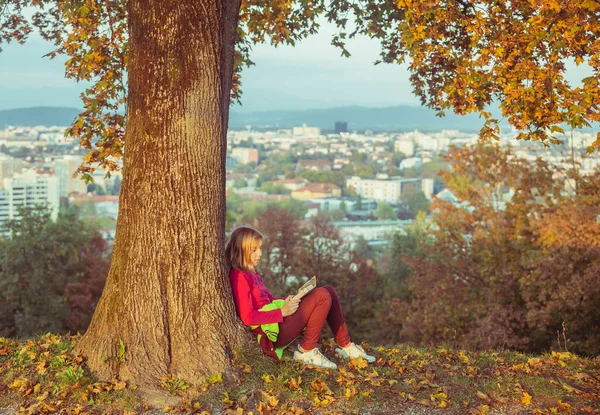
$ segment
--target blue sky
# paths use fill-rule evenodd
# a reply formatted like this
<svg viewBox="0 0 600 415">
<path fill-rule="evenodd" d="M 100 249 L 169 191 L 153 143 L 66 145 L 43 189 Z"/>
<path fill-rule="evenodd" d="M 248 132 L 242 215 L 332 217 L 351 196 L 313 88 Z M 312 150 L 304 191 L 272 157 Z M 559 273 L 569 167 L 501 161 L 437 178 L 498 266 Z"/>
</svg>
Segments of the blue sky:
<svg viewBox="0 0 600 415">
<path fill-rule="evenodd" d="M 257 65 L 245 70 L 243 77 L 243 105 L 233 107 L 237 111 L 295 110 L 357 105 L 371 107 L 380 107 L 396 105 L 421 105 L 412 93 L 407 65 L 372 65 L 378 57 L 380 48 L 377 42 L 365 37 L 358 37 L 348 42 L 348 48 L 352 54 L 351 58 L 341 58 L 339 50 L 329 44 L 335 30 L 334 26 L 323 22 L 320 32 L 300 42 L 294 47 L 273 47 L 269 45 L 257 45 L 251 57 Z M 4 50 L 0 54 L 0 110 L 36 106 L 57 106 L 80 107 L 79 95 L 85 86 L 64 78 L 64 58 L 49 59 L 41 57 L 52 49 L 52 45 L 33 33 L 25 45 L 11 44 L 2 46 Z M 589 67 L 568 64 L 570 81 L 577 81 L 592 74 Z"/>
<path fill-rule="evenodd" d="M 337 49 L 329 44 L 334 30 L 333 26 L 324 23 L 319 34 L 311 36 L 293 47 L 273 47 L 269 45 L 257 45 L 251 57 L 257 65 L 245 70 L 243 77 L 243 106 L 234 108 L 239 111 L 290 110 L 320 108 L 353 105 L 376 107 L 405 104 L 420 105 L 411 92 L 406 65 L 372 65 L 378 57 L 379 47 L 377 43 L 365 37 L 352 40 L 348 47 L 353 56 L 349 58 L 343 58 Z M 3 50 L 0 54 L 0 110 L 34 106 L 56 106 L 79 107 L 79 95 L 85 86 L 64 78 L 64 58 L 50 60 L 41 56 L 53 49 L 51 44 L 32 34 L 25 45 L 11 44 L 2 46 Z"/>
</svg>

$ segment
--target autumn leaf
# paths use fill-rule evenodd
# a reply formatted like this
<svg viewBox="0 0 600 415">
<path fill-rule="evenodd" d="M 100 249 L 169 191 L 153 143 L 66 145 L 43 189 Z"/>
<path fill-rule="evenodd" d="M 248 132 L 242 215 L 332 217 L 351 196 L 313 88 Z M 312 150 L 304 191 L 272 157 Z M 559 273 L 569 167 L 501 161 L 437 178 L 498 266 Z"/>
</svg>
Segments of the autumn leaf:
<svg viewBox="0 0 600 415">
<path fill-rule="evenodd" d="M 126 382 L 122 381 L 119 381 L 114 384 L 114 390 L 122 390 L 126 388 Z"/>
<path fill-rule="evenodd" d="M 274 378 L 274 376 L 269 374 L 263 374 L 261 377 L 266 384 L 273 382 Z"/>
<path fill-rule="evenodd" d="M 528 392 L 523 392 L 522 398 L 521 402 L 525 405 L 527 406 L 531 404 L 531 402 L 532 396 L 527 393 Z"/>
<path fill-rule="evenodd" d="M 245 373 L 251 373 L 252 371 L 252 367 L 246 363 L 244 361 L 241 365 L 242 372 Z"/>
<path fill-rule="evenodd" d="M 261 393 L 266 404 L 267 404 L 272 408 L 276 408 L 279 402 L 279 401 L 276 396 L 264 391 L 261 391 Z"/>
<path fill-rule="evenodd" d="M 290 388 L 291 389 L 298 389 L 302 383 L 302 379 L 301 376 L 296 377 L 298 378 L 291 377 L 288 383 L 288 385 Z"/>
<path fill-rule="evenodd" d="M 46 365 L 46 361 L 42 361 L 37 365 L 36 369 L 37 373 L 41 375 L 45 374 L 47 372 Z"/>
<path fill-rule="evenodd" d="M 357 395 L 357 392 L 356 387 L 350 387 L 345 389 L 345 393 L 344 395 L 347 399 Z"/>
<path fill-rule="evenodd" d="M 222 399 L 221 401 L 226 405 L 232 405 L 234 402 L 231 400 L 227 391 L 224 391 L 222 395 Z"/>
<path fill-rule="evenodd" d="M 558 400 L 558 406 L 561 411 L 565 411 L 570 412 L 572 409 L 572 407 L 569 403 Z"/>
<path fill-rule="evenodd" d="M 489 396 L 486 394 L 480 391 L 477 391 L 476 396 L 477 394 L 477 397 L 483 400 L 487 401 L 489 400 Z"/>
<path fill-rule="evenodd" d="M 470 413 L 473 415 L 486 415 L 490 414 L 490 409 L 488 405 L 481 405 L 471 411 Z"/>
</svg>

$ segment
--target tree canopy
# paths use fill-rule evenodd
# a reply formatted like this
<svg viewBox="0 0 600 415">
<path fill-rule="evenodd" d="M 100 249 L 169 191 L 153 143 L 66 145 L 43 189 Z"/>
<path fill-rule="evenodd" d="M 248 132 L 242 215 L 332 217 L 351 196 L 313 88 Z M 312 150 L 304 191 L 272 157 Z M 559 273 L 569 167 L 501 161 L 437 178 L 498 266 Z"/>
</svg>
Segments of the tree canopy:
<svg viewBox="0 0 600 415">
<path fill-rule="evenodd" d="M 498 138 L 498 119 L 493 117 L 489 107 L 499 105 L 503 118 L 520 131 L 518 138 L 552 143 L 564 141 L 563 124 L 575 129 L 593 125 L 600 120 L 600 3 L 593 0 L 574 2 L 551 0 L 504 3 L 490 0 L 475 1 L 463 0 L 401 0 L 397 2 L 332 0 L 328 2 L 316 0 L 244 0 L 241 4 L 238 24 L 231 99 L 238 102 L 241 97 L 241 70 L 252 64 L 250 53 L 254 44 L 268 42 L 274 45 L 293 44 L 318 30 L 320 16 L 340 29 L 331 41 L 345 57 L 350 55 L 345 42 L 358 35 L 365 35 L 381 43 L 380 62 L 399 64 L 408 61 L 413 89 L 423 104 L 435 110 L 441 115 L 449 109 L 458 114 L 479 113 L 485 120 L 481 132 L 483 138 Z M 51 59 L 59 54 L 67 56 L 65 71 L 66 77 L 93 83 L 82 96 L 84 110 L 67 131 L 89 150 L 78 170 L 90 181 L 96 165 L 111 171 L 118 168 L 116 161 L 123 153 L 125 118 L 121 110 L 127 104 L 128 26 L 126 0 L 109 0 L 101 2 L 93 0 L 1 0 L 0 5 L 0 43 L 8 41 L 24 42 L 33 29 L 38 29 L 44 38 L 53 42 L 56 48 L 47 54 Z M 592 75 L 572 85 L 566 75 L 570 63 L 589 66 Z M 600 148 L 600 134 L 589 150 Z M 31 18 L 26 17 L 28 7 L 35 10 Z"/>
</svg>

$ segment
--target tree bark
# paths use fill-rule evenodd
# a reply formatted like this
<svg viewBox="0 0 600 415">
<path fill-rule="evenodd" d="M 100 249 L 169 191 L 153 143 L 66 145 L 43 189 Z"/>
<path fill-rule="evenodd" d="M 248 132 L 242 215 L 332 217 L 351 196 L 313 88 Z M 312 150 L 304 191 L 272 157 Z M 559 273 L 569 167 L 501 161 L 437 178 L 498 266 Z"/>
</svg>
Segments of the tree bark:
<svg viewBox="0 0 600 415">
<path fill-rule="evenodd" d="M 102 379 L 110 379 L 115 376 L 143 387 L 156 387 L 163 376 L 169 374 L 193 384 L 203 381 L 209 374 L 222 372 L 230 366 L 233 349 L 243 337 L 243 329 L 237 318 L 224 263 L 225 187 L 226 137 L 236 29 L 241 0 L 130 0 L 128 5 L 130 45 L 128 72 L 129 81 L 126 142 L 117 231 L 111 266 L 105 288 L 88 330 L 78 343 L 78 347 L 87 358 L 87 365 Z M 124 362 L 117 359 L 120 340 L 125 346 Z"/>
</svg>

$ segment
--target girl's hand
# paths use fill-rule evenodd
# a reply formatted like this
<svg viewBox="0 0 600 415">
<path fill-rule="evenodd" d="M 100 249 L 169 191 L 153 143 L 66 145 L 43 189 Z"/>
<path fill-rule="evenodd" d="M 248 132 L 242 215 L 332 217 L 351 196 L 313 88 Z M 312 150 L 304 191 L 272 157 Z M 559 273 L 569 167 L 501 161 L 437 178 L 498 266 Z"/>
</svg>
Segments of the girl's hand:
<svg viewBox="0 0 600 415">
<path fill-rule="evenodd" d="M 293 299 L 293 296 L 288 296 L 285 300 L 284 306 L 282 308 L 282 313 L 283 317 L 285 317 L 294 314 L 298 308 L 299 307 L 300 299 Z"/>
</svg>

